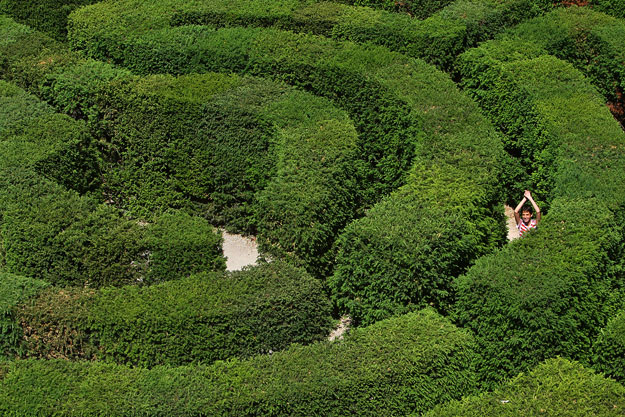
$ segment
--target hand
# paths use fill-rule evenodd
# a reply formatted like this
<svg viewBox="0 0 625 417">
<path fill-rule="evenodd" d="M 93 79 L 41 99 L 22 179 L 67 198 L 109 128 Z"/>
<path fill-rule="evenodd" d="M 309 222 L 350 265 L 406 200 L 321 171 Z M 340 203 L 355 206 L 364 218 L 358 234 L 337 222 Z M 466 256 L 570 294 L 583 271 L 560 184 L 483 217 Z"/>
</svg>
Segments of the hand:
<svg viewBox="0 0 625 417">
<path fill-rule="evenodd" d="M 528 199 L 531 199 L 532 198 L 531 193 L 529 190 L 525 190 L 524 193 L 524 197 Z"/>
</svg>

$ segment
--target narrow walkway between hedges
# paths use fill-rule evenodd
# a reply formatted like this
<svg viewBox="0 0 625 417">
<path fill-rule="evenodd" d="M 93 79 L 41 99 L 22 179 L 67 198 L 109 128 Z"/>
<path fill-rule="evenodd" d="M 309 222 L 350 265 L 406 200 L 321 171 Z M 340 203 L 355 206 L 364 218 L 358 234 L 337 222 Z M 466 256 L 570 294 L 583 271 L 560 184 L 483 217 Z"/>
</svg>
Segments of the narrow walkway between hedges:
<svg viewBox="0 0 625 417">
<path fill-rule="evenodd" d="M 255 265 L 259 256 L 256 239 L 253 237 L 245 237 L 241 235 L 231 234 L 222 229 L 222 235 L 224 240 L 223 245 L 223 252 L 226 259 L 226 267 L 227 271 L 234 271 L 241 270 L 244 266 Z"/>
<path fill-rule="evenodd" d="M 507 237 L 509 241 L 519 238 L 519 234 L 514 216 L 514 209 L 506 204 L 505 206 L 505 214 L 507 219 L 507 223 L 508 233 Z"/>
</svg>

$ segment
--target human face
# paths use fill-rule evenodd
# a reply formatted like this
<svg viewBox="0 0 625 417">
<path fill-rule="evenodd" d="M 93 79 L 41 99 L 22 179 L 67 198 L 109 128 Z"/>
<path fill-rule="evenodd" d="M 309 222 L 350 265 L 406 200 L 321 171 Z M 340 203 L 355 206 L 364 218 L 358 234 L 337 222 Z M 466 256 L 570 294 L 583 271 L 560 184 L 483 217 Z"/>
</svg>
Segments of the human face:
<svg viewBox="0 0 625 417">
<path fill-rule="evenodd" d="M 521 217 L 524 223 L 527 224 L 530 222 L 531 218 L 532 217 L 531 212 L 525 210 L 523 211 L 522 212 Z"/>
</svg>

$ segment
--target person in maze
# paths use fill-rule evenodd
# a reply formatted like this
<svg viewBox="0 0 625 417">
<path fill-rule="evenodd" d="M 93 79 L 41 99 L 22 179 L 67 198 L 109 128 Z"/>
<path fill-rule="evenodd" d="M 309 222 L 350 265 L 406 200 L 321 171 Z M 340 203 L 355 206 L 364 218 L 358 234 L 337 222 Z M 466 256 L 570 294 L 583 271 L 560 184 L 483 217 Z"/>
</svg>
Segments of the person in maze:
<svg viewBox="0 0 625 417">
<path fill-rule="evenodd" d="M 525 190 L 523 199 L 519 203 L 515 209 L 514 212 L 515 219 L 519 233 L 519 236 L 522 237 L 529 231 L 536 228 L 541 219 L 541 213 L 537 204 L 534 200 L 529 190 Z M 532 209 L 524 204 L 529 200 L 536 213 L 536 219 L 532 218 Z"/>
</svg>

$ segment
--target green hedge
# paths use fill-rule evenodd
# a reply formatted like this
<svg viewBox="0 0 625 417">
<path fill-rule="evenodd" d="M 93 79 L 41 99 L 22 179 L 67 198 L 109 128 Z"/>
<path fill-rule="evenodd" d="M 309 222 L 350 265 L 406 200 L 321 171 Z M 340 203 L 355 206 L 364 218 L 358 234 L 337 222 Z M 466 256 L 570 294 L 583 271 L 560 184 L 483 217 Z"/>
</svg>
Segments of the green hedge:
<svg viewBox="0 0 625 417">
<path fill-rule="evenodd" d="M 519 375 L 493 392 L 481 394 L 440 406 L 425 414 L 425 417 L 454 416 L 454 417 L 521 416 L 529 417 L 551 415 L 575 417 L 598 416 L 615 416 L 622 415 L 625 408 L 625 388 L 618 383 L 597 374 L 577 363 L 560 358 L 548 360 L 528 373 Z"/>
<path fill-rule="evenodd" d="M 17 361 L 5 364 L 0 382 L 0 412 L 9 415 L 60 414 L 94 415 L 103 413 L 111 415 L 293 415 L 342 416 L 346 414 L 363 415 L 404 415 L 410 412 L 424 412 L 438 403 L 455 399 L 474 392 L 475 376 L 471 363 L 475 355 L 473 340 L 469 333 L 458 329 L 432 311 L 423 311 L 377 323 L 370 327 L 353 330 L 343 341 L 318 343 L 303 347 L 296 344 L 285 351 L 256 357 L 247 361 L 232 360 L 207 366 L 179 367 L 157 367 L 150 370 L 102 363 L 59 361 Z"/>
<path fill-rule="evenodd" d="M 95 359 L 135 366 L 178 365 L 193 363 L 208 363 L 232 357 L 246 357 L 283 349 L 293 342 L 307 344 L 327 337 L 332 324 L 330 303 L 319 282 L 301 270 L 277 261 L 234 273 L 204 273 L 150 287 L 129 286 L 120 288 L 108 288 L 97 291 L 85 290 L 51 289 L 20 307 L 16 314 L 24 329 L 24 350 L 20 357 L 56 357 L 78 359 Z"/>
<path fill-rule="evenodd" d="M 168 207 L 182 207 L 202 215 L 215 224 L 222 224 L 233 230 L 257 233 L 262 250 L 278 257 L 293 256 L 315 275 L 323 275 L 331 259 L 330 248 L 337 234 L 354 215 L 360 184 L 355 130 L 346 114 L 332 106 L 330 102 L 270 81 L 231 75 L 204 74 L 177 77 L 153 76 L 115 81 L 102 90 L 94 106 L 100 114 L 98 123 L 110 138 L 111 167 L 106 176 L 106 188 L 116 204 L 140 214 Z"/>
<path fill-rule="evenodd" d="M 95 3 L 100 0 L 31 0 L 27 1 L 21 0 L 0 0 L 0 12 L 12 17 L 17 21 L 37 29 L 60 41 L 65 40 L 67 35 L 67 16 L 74 10 L 82 6 Z"/>
<path fill-rule="evenodd" d="M 623 93 L 625 89 L 625 70 L 623 63 L 625 56 L 622 46 L 625 41 L 625 21 L 599 13 L 587 7 L 571 7 L 566 9 L 557 9 L 550 13 L 522 24 L 501 36 L 499 42 L 507 42 L 511 40 L 524 41 L 543 51 L 571 63 L 586 75 L 611 105 L 617 118 L 623 123 L 625 119 Z M 508 43 L 508 48 L 515 43 Z"/>
<path fill-rule="evenodd" d="M 625 381 L 625 312 L 621 311 L 620 313 L 608 321 L 607 326 L 601 332 L 593 346 L 593 351 L 592 364 L 593 368 L 605 374 L 622 382 Z"/>
<path fill-rule="evenodd" d="M 458 293 L 455 316 L 457 323 L 474 330 L 484 361 L 480 367 L 487 385 L 513 375 L 555 354 L 585 361 L 589 359 L 592 342 L 614 312 L 622 295 L 622 249 L 623 189 L 625 178 L 621 169 L 625 156 L 625 134 L 604 105 L 600 96 L 583 76 L 569 64 L 550 56 L 542 56 L 539 48 L 532 44 L 514 40 L 487 43 L 461 56 L 459 65 L 465 90 L 477 99 L 496 124 L 506 133 L 508 148 L 528 159 L 526 174 L 549 210 L 538 231 L 496 254 L 479 260 L 467 274 L 456 281 Z"/>
<path fill-rule="evenodd" d="M 164 215 L 147 227 L 109 206 L 99 205 L 96 199 L 65 188 L 64 183 L 83 190 L 98 171 L 93 167 L 93 152 L 89 152 L 89 137 L 84 126 L 68 117 L 57 114 L 50 108 L 11 84 L 0 82 L 0 130 L 3 135 L 0 151 L 1 168 L 0 211 L 2 218 L 2 266 L 5 271 L 43 279 L 51 283 L 94 286 L 138 282 L 152 283 L 207 269 L 224 270 L 225 263 L 221 250 L 221 238 L 205 221 L 182 214 Z M 50 181 L 44 177 L 51 177 L 59 182 Z"/>
<path fill-rule="evenodd" d="M 452 2 L 454 0 L 404 0 L 400 1 L 390 0 L 336 0 L 337 2 L 350 4 L 358 6 L 365 6 L 376 9 L 381 9 L 390 12 L 406 14 L 410 17 L 416 19 L 424 19 Z"/>
<path fill-rule="evenodd" d="M 348 40 L 356 42 L 370 42 L 413 57 L 421 58 L 444 69 L 449 70 L 458 54 L 481 41 L 492 38 L 495 34 L 524 20 L 538 15 L 552 8 L 551 2 L 540 0 L 508 0 L 504 1 L 480 0 L 462 0 L 454 3 L 423 21 L 406 15 L 371 9 L 367 7 L 355 7 L 334 3 L 303 0 L 298 2 L 264 1 L 255 2 L 245 1 L 224 2 L 212 1 L 201 4 L 173 3 L 176 10 L 170 21 L 172 26 L 195 25 L 209 25 L 217 27 L 240 26 L 253 26 L 270 27 L 322 35 L 339 40 Z"/>
<path fill-rule="evenodd" d="M 21 344 L 23 333 L 21 325 L 17 320 L 15 313 L 19 304 L 43 291 L 49 284 L 43 281 L 24 277 L 6 273 L 0 273 L 0 357 L 8 357 L 24 354 Z"/>
<path fill-rule="evenodd" d="M 593 0 L 590 2 L 593 8 L 593 9 L 619 18 L 625 18 L 625 5 L 622 1 L 616 0 Z"/>
<path fill-rule="evenodd" d="M 415 164 L 418 175 L 410 175 L 408 188 L 394 197 L 398 202 L 370 212 L 376 216 L 366 228 L 354 233 L 366 235 L 367 247 L 357 245 L 358 236 L 343 238 L 338 248 L 340 261 L 350 265 L 336 267 L 348 272 L 356 264 L 357 274 L 341 273 L 333 289 L 341 287 L 339 304 L 354 313 L 349 300 L 361 296 L 345 280 L 370 280 L 375 284 L 385 277 L 376 270 L 376 259 L 389 259 L 397 268 L 401 277 L 399 285 L 413 288 L 413 281 L 423 279 L 414 271 L 427 269 L 443 254 L 449 261 L 418 284 L 424 289 L 407 300 L 399 300 L 400 307 L 408 301 L 420 307 L 425 303 L 443 304 L 452 276 L 478 256 L 491 250 L 503 240 L 503 223 L 500 218 L 499 167 L 502 154 L 499 139 L 475 106 L 460 93 L 448 77 L 424 63 L 372 45 L 363 46 L 313 36 L 260 28 L 229 28 L 217 30 L 198 26 L 170 27 L 171 12 L 159 3 L 147 7 L 131 2 L 117 2 L 110 7 L 92 6 L 72 15 L 72 43 L 94 57 L 113 60 L 138 72 L 167 71 L 174 72 L 235 71 L 279 78 L 333 99 L 348 110 L 360 134 L 360 151 L 371 165 L 365 182 L 372 183 L 364 200 L 371 202 L 405 182 L 406 172 Z M 401 218 L 403 222 L 416 224 L 429 215 L 432 204 L 439 208 L 432 220 L 432 226 L 422 231 L 418 246 L 406 245 L 397 257 L 387 242 L 401 233 L 399 227 L 389 231 L 390 239 L 386 238 L 387 218 Z M 352 246 L 372 261 L 360 267 L 359 255 L 345 254 Z M 439 186 L 451 182 L 460 187 L 451 193 Z M 393 291 L 382 291 L 372 294 L 386 296 Z M 473 176 L 473 181 L 454 180 Z M 419 190 L 417 197 L 408 190 Z M 480 214 L 474 218 L 469 214 L 476 211 Z M 147 25 L 155 30 L 146 32 Z"/>
<path fill-rule="evenodd" d="M 26 86 L 59 109 L 76 117 L 87 117 L 92 130 L 103 139 L 98 142 L 105 156 L 104 173 L 104 193 L 112 203 L 136 216 L 145 216 L 170 207 L 183 209 L 235 230 L 257 233 L 262 249 L 274 257 L 290 256 L 317 276 L 326 274 L 332 258 L 330 250 L 336 235 L 353 216 L 360 195 L 362 164 L 357 156 L 356 133 L 347 115 L 326 101 L 273 82 L 245 77 L 206 74 L 177 77 L 167 76 L 131 77 L 126 71 L 91 60 L 85 60 L 39 33 L 27 32 L 18 37 L 10 37 L 5 43 L 4 76 Z M 2 26 L 3 32 L 13 33 L 17 24 L 7 21 Z M 31 51 L 31 44 L 47 45 Z M 49 63 L 42 69 L 40 62 Z"/>
<path fill-rule="evenodd" d="M 84 13 L 72 15 L 72 43 L 79 49 L 89 48 L 88 55 L 96 59 L 109 60 L 140 74 L 153 73 L 200 73 L 209 71 L 236 72 L 281 79 L 319 95 L 329 97 L 348 111 L 359 133 L 359 153 L 368 166 L 366 184 L 370 184 L 366 197 L 368 204 L 402 184 L 413 157 L 421 123 L 419 115 L 406 101 L 404 97 L 389 89 L 389 85 L 398 79 L 385 71 L 394 71 L 395 66 L 410 64 L 406 58 L 379 48 L 340 43 L 319 37 L 272 30 L 236 28 L 218 30 L 199 26 L 170 27 L 167 20 L 172 13 L 161 2 L 148 7 L 130 2 L 117 2 L 104 8 L 88 7 Z M 116 19 L 103 21 L 103 26 L 89 16 L 96 11 L 98 19 Z M 156 27 L 154 31 L 144 32 L 142 24 Z M 142 22 L 131 24 L 136 20 L 135 13 L 143 15 Z M 415 71 L 432 71 L 414 67 Z M 126 32 L 133 28 L 134 36 Z"/>
</svg>

